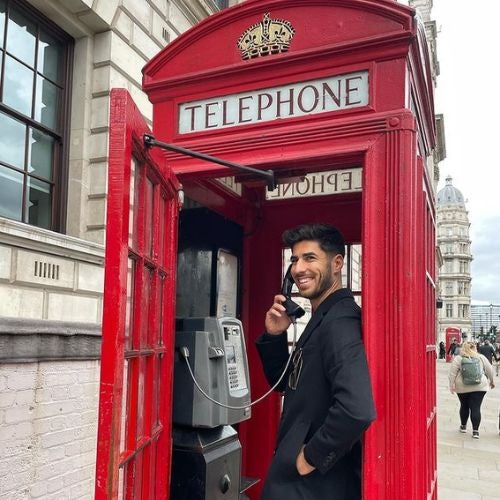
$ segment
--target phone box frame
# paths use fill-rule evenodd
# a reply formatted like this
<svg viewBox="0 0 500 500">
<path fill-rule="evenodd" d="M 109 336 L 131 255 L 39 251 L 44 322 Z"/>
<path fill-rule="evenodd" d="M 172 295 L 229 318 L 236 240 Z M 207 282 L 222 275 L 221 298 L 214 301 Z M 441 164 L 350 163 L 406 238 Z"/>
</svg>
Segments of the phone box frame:
<svg viewBox="0 0 500 500">
<path fill-rule="evenodd" d="M 253 342 L 262 331 L 264 315 L 281 283 L 282 230 L 301 223 L 319 220 L 337 225 L 350 243 L 362 243 L 362 293 L 363 331 L 376 402 L 378 418 L 364 438 L 363 491 L 364 500 L 436 498 L 435 295 L 435 244 L 432 153 L 436 143 L 431 67 L 423 26 L 418 22 L 412 9 L 389 0 L 249 0 L 208 18 L 176 39 L 144 67 L 143 87 L 153 105 L 153 134 L 158 139 L 259 169 L 272 169 L 283 182 L 313 172 L 362 167 L 362 192 L 267 201 L 263 181 L 256 176 L 242 175 L 224 167 L 173 153 L 154 154 L 159 170 L 178 179 L 187 197 L 241 225 L 244 231 L 242 271 L 241 317 L 247 341 L 252 393 L 258 396 L 268 389 Z M 179 134 L 179 108 L 184 104 L 349 74 L 368 73 L 368 102 L 360 107 L 203 130 Z M 278 393 L 255 408 L 251 419 L 239 425 L 243 474 L 264 479 L 273 453 L 282 405 Z M 266 15 L 289 22 L 296 31 L 287 52 L 244 60 L 236 45 L 240 36 Z M 121 120 L 119 112 L 126 109 L 131 97 L 123 90 L 112 91 L 112 127 Z M 171 236 L 171 251 L 176 251 L 177 217 L 162 222 Z M 219 181 L 232 175 L 243 186 L 238 194 Z M 176 305 L 168 302 L 164 309 L 172 326 Z M 104 463 L 98 466 L 98 476 L 108 474 Z M 261 483 L 248 494 L 258 499 Z M 119 139 L 110 137 L 110 152 Z M 405 355 L 409 341 L 412 346 L 412 356 Z M 173 354 L 166 361 L 173 368 Z"/>
</svg>

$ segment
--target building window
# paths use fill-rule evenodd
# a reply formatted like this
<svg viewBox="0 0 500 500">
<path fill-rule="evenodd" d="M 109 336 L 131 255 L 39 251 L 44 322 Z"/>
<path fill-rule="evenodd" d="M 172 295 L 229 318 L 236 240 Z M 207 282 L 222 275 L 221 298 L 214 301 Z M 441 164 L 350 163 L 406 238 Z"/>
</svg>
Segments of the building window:
<svg viewBox="0 0 500 500">
<path fill-rule="evenodd" d="M 446 317 L 449 318 L 453 317 L 453 304 L 446 304 Z"/>
<path fill-rule="evenodd" d="M 220 11 L 221 10 L 228 7 L 229 1 L 227 0 L 215 0 L 215 2 Z"/>
<path fill-rule="evenodd" d="M 448 281 L 447 281 L 445 285 L 445 294 L 448 295 L 453 295 L 453 283 Z"/>
<path fill-rule="evenodd" d="M 65 150 L 67 126 L 69 81 L 72 39 L 49 21 L 36 12 L 34 8 L 19 0 L 0 0 L 0 210 L 1 216 L 49 229 L 61 230 L 61 212 L 60 207 L 65 188 L 66 172 Z"/>
<path fill-rule="evenodd" d="M 458 272 L 463 273 L 467 273 L 468 271 L 468 262 L 464 260 L 461 260 L 459 263 L 459 267 L 460 271 Z"/>
<path fill-rule="evenodd" d="M 466 282 L 458 282 L 458 291 L 459 295 L 468 295 L 469 293 L 469 284 Z"/>
<path fill-rule="evenodd" d="M 459 304 L 458 307 L 458 316 L 461 318 L 466 318 L 468 317 L 469 307 L 467 304 Z"/>
</svg>

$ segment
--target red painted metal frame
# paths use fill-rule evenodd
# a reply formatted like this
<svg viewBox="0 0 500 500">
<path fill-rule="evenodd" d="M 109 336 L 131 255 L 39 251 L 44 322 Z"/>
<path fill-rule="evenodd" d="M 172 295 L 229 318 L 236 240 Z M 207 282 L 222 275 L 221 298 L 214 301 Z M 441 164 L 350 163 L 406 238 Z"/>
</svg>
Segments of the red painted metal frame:
<svg viewBox="0 0 500 500">
<path fill-rule="evenodd" d="M 433 351 L 435 326 L 434 211 L 428 173 L 419 157 L 428 158 L 434 145 L 434 122 L 431 75 L 423 30 L 417 25 L 412 10 L 389 0 L 250 0 L 209 18 L 174 41 L 144 68 L 144 87 L 154 105 L 153 124 L 155 138 L 256 168 L 274 169 L 280 176 L 358 165 L 363 168 L 363 196 L 328 197 L 272 202 L 265 201 L 263 188 L 247 177 L 242 200 L 214 186 L 213 177 L 231 175 L 227 169 L 172 154 L 164 155 L 191 197 L 244 226 L 242 317 L 246 331 L 253 394 L 260 395 L 267 389 L 253 341 L 261 333 L 264 314 L 279 284 L 281 269 L 281 231 L 292 225 L 313 220 L 323 220 L 338 225 L 349 241 L 363 243 L 363 282 L 362 299 L 364 334 L 379 418 L 365 435 L 363 482 L 363 497 L 367 500 L 436 498 L 435 360 Z M 335 75 L 360 70 L 369 71 L 370 105 L 354 110 L 277 120 L 273 122 L 179 135 L 176 128 L 179 103 Z M 251 420 L 239 425 L 245 475 L 263 478 L 273 453 L 280 412 L 279 397 L 271 398 L 254 408 Z M 261 20 L 264 12 L 291 22 L 297 32 L 288 53 L 243 62 L 234 44 L 246 28 Z M 251 497 L 257 500 L 260 486 L 256 488 Z"/>
<path fill-rule="evenodd" d="M 105 281 L 97 462 L 95 499 L 125 498 L 132 499 L 140 498 L 149 499 L 166 498 L 169 490 L 169 474 L 171 458 L 171 417 L 175 281 L 179 184 L 171 173 L 161 169 L 142 145 L 142 135 L 150 130 L 126 90 L 112 90 L 111 97 Z"/>
<path fill-rule="evenodd" d="M 425 174 L 422 158 L 419 158 L 419 168 L 425 180 L 421 203 L 419 211 L 423 219 L 423 236 L 422 240 L 423 270 L 425 274 L 424 295 L 424 302 L 422 310 L 422 324 L 424 325 L 426 346 L 425 353 L 425 390 L 423 396 L 426 427 L 424 433 L 424 441 L 426 445 L 425 456 L 426 463 L 424 467 L 426 476 L 424 480 L 428 486 L 427 499 L 437 499 L 437 412 L 436 389 L 436 336 L 437 324 L 436 301 L 437 297 L 436 284 L 436 234 L 435 207 L 433 193 L 429 178 Z"/>
</svg>

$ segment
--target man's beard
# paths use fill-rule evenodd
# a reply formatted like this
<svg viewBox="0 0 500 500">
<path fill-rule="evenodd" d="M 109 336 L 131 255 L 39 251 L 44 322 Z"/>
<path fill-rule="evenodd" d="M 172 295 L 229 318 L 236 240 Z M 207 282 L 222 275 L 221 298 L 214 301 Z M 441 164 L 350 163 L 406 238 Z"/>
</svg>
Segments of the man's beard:
<svg viewBox="0 0 500 500">
<path fill-rule="evenodd" d="M 325 271 L 322 275 L 317 289 L 310 294 L 304 295 L 302 296 L 310 300 L 313 300 L 320 297 L 328 290 L 333 286 L 334 282 L 334 276 L 331 269 L 331 266 L 328 266 Z"/>
</svg>

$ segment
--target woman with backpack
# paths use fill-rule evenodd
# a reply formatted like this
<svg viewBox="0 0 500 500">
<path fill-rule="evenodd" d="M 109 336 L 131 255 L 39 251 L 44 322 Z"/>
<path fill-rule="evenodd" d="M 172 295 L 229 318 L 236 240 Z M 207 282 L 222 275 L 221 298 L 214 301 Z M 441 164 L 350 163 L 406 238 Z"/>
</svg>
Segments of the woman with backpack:
<svg viewBox="0 0 500 500">
<path fill-rule="evenodd" d="M 472 437 L 479 440 L 479 427 L 481 419 L 481 405 L 486 392 L 491 388 L 495 388 L 492 366 L 484 355 L 477 353 L 476 346 L 473 342 L 463 342 L 462 348 L 460 354 L 455 356 L 450 367 L 449 376 L 449 385 L 451 393 L 457 393 L 460 403 L 460 408 L 459 412 L 461 425 L 459 429 L 461 433 L 465 433 L 468 419 L 470 415 L 472 426 Z"/>
</svg>

